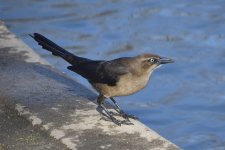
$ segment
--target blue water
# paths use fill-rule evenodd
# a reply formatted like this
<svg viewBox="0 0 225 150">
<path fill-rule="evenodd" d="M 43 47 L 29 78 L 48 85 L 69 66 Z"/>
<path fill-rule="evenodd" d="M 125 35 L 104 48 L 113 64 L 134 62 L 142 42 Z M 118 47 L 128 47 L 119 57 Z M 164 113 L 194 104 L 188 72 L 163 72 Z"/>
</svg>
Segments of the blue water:
<svg viewBox="0 0 225 150">
<path fill-rule="evenodd" d="M 221 0 L 198 0 L 194 1 L 174 0 L 119 0 L 111 0 L 107 1 L 101 0 L 65 0 L 61 1 L 43 0 L 38 1 L 36 0 L 0 0 L 0 18 L 5 21 L 8 27 L 28 44 L 55 66 L 75 79 L 91 89 L 90 85 L 82 78 L 66 69 L 67 63 L 64 61 L 51 55 L 46 51 L 41 49 L 28 35 L 28 33 L 38 32 L 45 35 L 63 47 L 80 56 L 96 59 L 111 59 L 123 56 L 133 56 L 143 53 L 154 53 L 173 58 L 177 63 L 164 66 L 154 72 L 149 84 L 143 91 L 131 96 L 117 98 L 119 103 L 126 111 L 139 117 L 141 121 L 149 126 L 165 137 L 184 149 L 214 149 L 221 150 L 225 149 L 225 34 L 225 1 Z"/>
</svg>

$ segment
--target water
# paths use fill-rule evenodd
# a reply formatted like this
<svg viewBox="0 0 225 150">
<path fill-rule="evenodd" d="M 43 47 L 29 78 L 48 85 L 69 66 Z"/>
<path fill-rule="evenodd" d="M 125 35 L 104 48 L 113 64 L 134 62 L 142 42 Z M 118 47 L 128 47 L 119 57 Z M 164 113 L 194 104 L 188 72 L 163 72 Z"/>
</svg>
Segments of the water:
<svg viewBox="0 0 225 150">
<path fill-rule="evenodd" d="M 22 0 L 18 1 L 10 0 L 0 0 L 0 18 L 5 21 L 9 28 L 20 37 L 37 52 L 55 66 L 75 79 L 91 89 L 90 85 L 82 78 L 66 69 L 67 63 L 62 60 L 52 56 L 46 51 L 41 49 L 28 35 L 28 33 L 38 32 L 45 35 L 60 45 L 77 55 L 94 59 L 111 59 L 123 56 L 133 56 L 142 53 L 154 53 L 173 58 L 177 63 L 164 66 L 155 71 L 149 84 L 143 91 L 131 96 L 117 98 L 119 103 L 127 112 L 139 116 L 140 120 L 155 130 L 163 136 L 175 143 L 184 149 L 225 149 L 225 64 L 225 1 L 221 0 L 200 0 L 196 1 L 170 0 L 167 1 L 161 0 L 156 1 L 152 0 L 112 0 L 108 1 L 100 0 L 78 0 L 50 1 Z"/>
</svg>

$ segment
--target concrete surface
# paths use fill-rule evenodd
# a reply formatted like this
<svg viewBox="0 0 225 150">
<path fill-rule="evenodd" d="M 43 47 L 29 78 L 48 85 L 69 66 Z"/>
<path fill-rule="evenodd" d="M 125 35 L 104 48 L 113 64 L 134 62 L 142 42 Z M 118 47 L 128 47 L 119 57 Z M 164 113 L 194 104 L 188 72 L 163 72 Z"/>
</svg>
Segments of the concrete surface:
<svg viewBox="0 0 225 150">
<path fill-rule="evenodd" d="M 39 127 L 33 127 L 31 123 L 23 117 L 19 117 L 15 111 L 13 110 L 8 109 L 4 104 L 0 103 L 0 150 L 12 149 L 21 150 L 44 150 L 48 149 L 61 150 L 67 150 L 66 146 L 62 144 L 54 139 L 49 137 L 46 133 L 45 131 L 42 131 L 37 128 Z"/>
<path fill-rule="evenodd" d="M 137 121 L 133 120 L 126 122 L 120 126 L 116 125 L 106 117 L 100 113 L 95 102 L 97 95 L 52 67 L 31 49 L 27 46 L 13 34 L 8 31 L 2 22 L 0 24 L 0 96 L 0 103 L 2 103 L 12 110 L 15 110 L 21 116 L 27 119 L 35 128 L 39 128 L 58 141 L 66 145 L 68 149 L 82 149 L 86 150 L 91 149 L 133 149 L 137 150 L 146 149 L 180 149 L 175 145 L 168 141 L 149 128 Z M 123 118 L 118 116 L 117 119 L 123 121 Z"/>
</svg>

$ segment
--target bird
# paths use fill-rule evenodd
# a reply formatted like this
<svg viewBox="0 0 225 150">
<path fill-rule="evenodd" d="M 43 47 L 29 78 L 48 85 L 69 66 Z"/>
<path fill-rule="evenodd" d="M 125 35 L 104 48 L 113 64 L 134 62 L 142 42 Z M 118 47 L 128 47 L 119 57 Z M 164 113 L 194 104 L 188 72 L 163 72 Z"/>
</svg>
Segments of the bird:
<svg viewBox="0 0 225 150">
<path fill-rule="evenodd" d="M 54 55 L 62 58 L 70 64 L 67 68 L 85 78 L 99 94 L 97 99 L 97 103 L 99 107 L 103 109 L 108 116 L 114 121 L 117 119 L 108 111 L 104 105 L 105 99 L 109 99 L 115 104 L 115 109 L 123 118 L 127 119 L 131 118 L 138 119 L 136 116 L 130 115 L 124 112 L 117 103 L 114 97 L 126 96 L 131 95 L 143 89 L 147 85 L 150 78 L 154 70 L 158 68 L 163 64 L 174 63 L 173 59 L 159 56 L 159 55 L 147 53 L 138 55 L 133 57 L 123 57 L 111 60 L 94 60 L 86 58 L 80 57 L 69 52 L 41 34 L 37 33 L 32 33 L 34 34 L 29 34 L 42 48 L 50 52 Z"/>
</svg>

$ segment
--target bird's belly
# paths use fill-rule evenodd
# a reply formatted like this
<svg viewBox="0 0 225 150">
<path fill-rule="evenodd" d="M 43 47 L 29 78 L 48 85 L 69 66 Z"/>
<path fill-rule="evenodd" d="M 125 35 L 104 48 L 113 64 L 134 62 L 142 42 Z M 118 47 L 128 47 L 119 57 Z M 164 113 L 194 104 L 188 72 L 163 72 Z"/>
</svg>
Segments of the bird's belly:
<svg viewBox="0 0 225 150">
<path fill-rule="evenodd" d="M 110 86 L 106 84 L 98 83 L 92 86 L 96 89 L 96 90 L 102 94 L 107 97 L 122 96 L 130 95 L 135 93 L 139 91 L 144 88 L 147 84 L 150 76 L 140 77 L 135 77 L 131 75 L 125 75 L 127 76 L 122 76 L 115 86 Z"/>
</svg>

